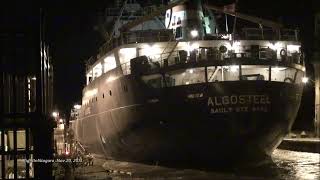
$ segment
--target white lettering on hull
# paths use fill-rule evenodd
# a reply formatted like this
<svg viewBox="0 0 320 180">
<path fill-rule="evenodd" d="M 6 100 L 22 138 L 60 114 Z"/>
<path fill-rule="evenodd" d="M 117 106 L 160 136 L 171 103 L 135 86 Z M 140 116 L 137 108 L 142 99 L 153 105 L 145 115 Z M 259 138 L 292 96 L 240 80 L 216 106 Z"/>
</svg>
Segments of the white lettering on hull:
<svg viewBox="0 0 320 180">
<path fill-rule="evenodd" d="M 268 112 L 271 103 L 268 95 L 233 95 L 229 96 L 219 96 L 209 97 L 208 100 L 208 107 L 211 108 L 210 113 L 219 113 L 240 112 Z"/>
</svg>

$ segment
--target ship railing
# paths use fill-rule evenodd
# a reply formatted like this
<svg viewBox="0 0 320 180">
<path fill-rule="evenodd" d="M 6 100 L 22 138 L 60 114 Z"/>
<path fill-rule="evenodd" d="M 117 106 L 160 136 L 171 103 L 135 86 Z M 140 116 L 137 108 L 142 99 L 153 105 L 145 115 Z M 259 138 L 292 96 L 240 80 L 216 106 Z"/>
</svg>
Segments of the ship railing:
<svg viewBox="0 0 320 180">
<path fill-rule="evenodd" d="M 293 41 L 298 41 L 299 39 L 299 30 L 297 29 L 286 29 L 276 30 L 268 28 L 243 28 L 241 32 L 240 32 L 235 35 L 235 39 L 248 40 L 274 40 Z"/>
<path fill-rule="evenodd" d="M 250 50 L 246 50 L 241 52 L 234 52 L 232 49 L 224 53 L 219 52 L 218 48 L 212 48 L 202 47 L 189 52 L 184 50 L 175 51 L 171 54 L 169 58 L 168 57 L 170 53 L 163 53 L 159 55 L 150 56 L 149 58 L 151 62 L 158 62 L 160 65 L 160 67 L 165 67 L 177 64 L 186 63 L 191 63 L 207 61 L 222 61 L 232 59 L 250 59 L 269 60 L 298 64 L 303 65 L 303 57 L 301 53 L 294 53 L 288 54 L 290 53 L 284 52 L 287 54 L 277 55 L 277 51 L 271 49 L 267 47 L 262 47 L 257 51 Z"/>
<path fill-rule="evenodd" d="M 99 53 L 95 56 L 90 57 L 87 62 L 87 66 L 93 65 L 94 63 L 104 55 L 113 49 L 122 45 L 129 44 L 139 43 L 158 42 L 164 42 L 171 41 L 169 40 L 173 37 L 173 33 L 172 30 L 147 30 L 143 31 L 137 31 L 127 32 L 123 33 L 120 37 L 111 39 L 111 40 L 102 45 L 99 49 Z"/>
<path fill-rule="evenodd" d="M 218 48 L 205 47 L 201 47 L 188 52 L 189 51 L 181 50 L 171 52 L 154 55 L 148 57 L 150 66 L 150 70 L 158 68 L 166 68 L 171 66 L 191 63 L 212 62 L 222 62 L 228 60 L 232 60 L 236 59 L 241 60 L 251 60 L 265 62 L 269 62 L 273 61 L 276 62 L 291 63 L 299 65 L 304 65 L 303 57 L 301 53 L 295 53 L 282 55 L 278 56 L 276 51 L 266 47 L 260 47 L 260 51 L 251 51 L 235 52 L 232 50 L 228 51 L 225 53 L 221 53 Z M 131 69 L 130 62 L 122 64 L 117 68 L 121 68 L 124 75 L 127 75 L 131 73 Z"/>
</svg>

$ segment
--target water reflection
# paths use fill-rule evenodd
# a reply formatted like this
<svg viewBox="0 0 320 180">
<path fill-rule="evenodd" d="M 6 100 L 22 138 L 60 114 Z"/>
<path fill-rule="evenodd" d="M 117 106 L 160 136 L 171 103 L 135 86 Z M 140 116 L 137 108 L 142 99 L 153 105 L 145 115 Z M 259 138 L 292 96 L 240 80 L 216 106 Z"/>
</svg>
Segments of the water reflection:
<svg viewBox="0 0 320 180">
<path fill-rule="evenodd" d="M 234 179 L 267 180 L 320 180 L 320 153 L 313 153 L 299 152 L 276 149 L 273 154 L 271 159 L 262 162 L 258 165 L 238 168 L 227 168 L 225 169 L 207 168 L 211 166 L 193 167 L 191 163 L 186 167 L 174 168 L 161 165 L 150 165 L 137 163 L 119 162 L 110 160 L 106 161 L 101 159 L 100 169 L 102 166 L 105 170 L 116 169 L 125 172 L 130 172 L 130 179 L 209 179 L 207 180 L 216 179 L 225 179 L 234 180 Z M 128 177 L 124 177 L 124 175 L 114 173 L 108 175 L 111 177 L 117 179 L 128 179 Z M 96 166 L 98 163 L 94 162 Z M 92 177 L 87 179 L 93 179 Z"/>
<path fill-rule="evenodd" d="M 280 178 L 285 179 L 299 179 L 312 180 L 316 180 L 320 179 L 320 154 L 316 153 L 299 152 L 276 149 L 273 154 L 272 159 L 273 157 L 273 160 L 277 166 L 280 173 Z"/>
</svg>

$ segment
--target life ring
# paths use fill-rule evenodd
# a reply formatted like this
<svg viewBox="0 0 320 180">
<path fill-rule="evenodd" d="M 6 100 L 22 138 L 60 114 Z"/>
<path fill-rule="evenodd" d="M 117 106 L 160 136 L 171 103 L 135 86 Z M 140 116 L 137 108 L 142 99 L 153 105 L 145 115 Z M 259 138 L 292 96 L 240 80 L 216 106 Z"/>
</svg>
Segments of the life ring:
<svg viewBox="0 0 320 180">
<path fill-rule="evenodd" d="M 226 53 L 228 49 L 227 48 L 227 47 L 223 45 L 219 47 L 219 51 L 222 53 Z"/>
<path fill-rule="evenodd" d="M 285 49 L 282 49 L 280 52 L 280 56 L 283 57 L 287 55 L 285 54 L 287 54 Z"/>
</svg>

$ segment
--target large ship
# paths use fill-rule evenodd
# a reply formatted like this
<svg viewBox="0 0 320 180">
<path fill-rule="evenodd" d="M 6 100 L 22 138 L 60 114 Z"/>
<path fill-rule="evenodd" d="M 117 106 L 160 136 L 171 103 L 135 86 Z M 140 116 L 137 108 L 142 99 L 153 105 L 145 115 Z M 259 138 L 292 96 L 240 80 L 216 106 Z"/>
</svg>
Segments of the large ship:
<svg viewBox="0 0 320 180">
<path fill-rule="evenodd" d="M 134 2 L 125 1 L 123 6 L 106 11 L 109 16 L 116 20 L 114 28 L 107 41 L 99 50 L 99 54 L 89 59 L 86 73 L 87 83 L 83 91 L 82 105 L 78 119 L 72 124 L 76 140 L 89 152 L 104 156 L 105 158 L 132 162 L 157 162 L 161 163 L 180 162 L 240 162 L 250 162 L 268 157 L 290 130 L 299 109 L 303 86 L 302 81 L 306 73 L 297 30 L 283 29 L 280 24 L 271 21 L 234 12 L 229 9 L 204 4 L 199 0 L 170 1 L 168 5 L 157 8 L 149 8 L 150 14 L 145 16 L 142 12 L 147 9 Z M 246 20 L 258 24 L 260 28 L 235 28 L 231 31 L 220 30 L 226 25 L 219 24 L 216 16 L 217 12 L 227 13 L 230 19 Z M 157 17 L 161 12 L 165 12 L 163 19 Z M 117 15 L 111 16 L 114 11 Z"/>
</svg>

